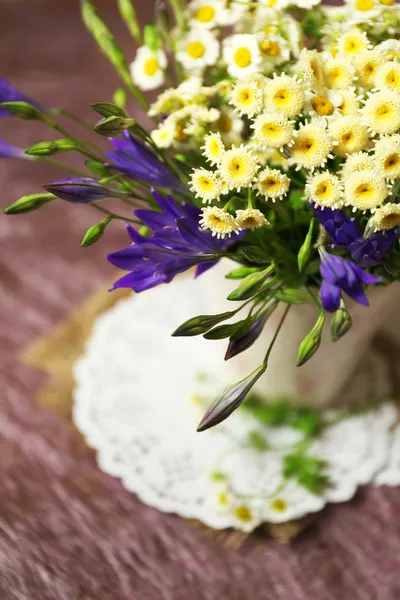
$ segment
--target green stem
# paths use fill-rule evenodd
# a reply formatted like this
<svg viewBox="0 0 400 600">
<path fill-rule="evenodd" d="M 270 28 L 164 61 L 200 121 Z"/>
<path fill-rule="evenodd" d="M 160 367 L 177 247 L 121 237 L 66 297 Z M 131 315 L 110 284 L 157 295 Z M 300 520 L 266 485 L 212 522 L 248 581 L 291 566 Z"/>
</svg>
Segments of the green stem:
<svg viewBox="0 0 400 600">
<path fill-rule="evenodd" d="M 174 13 L 175 19 L 178 26 L 181 30 L 185 29 L 185 22 L 182 7 L 180 0 L 169 0 L 169 2 L 171 6 Z"/>
<path fill-rule="evenodd" d="M 127 221 L 134 224 L 141 225 L 143 224 L 140 221 L 128 218 L 117 214 L 112 212 L 105 208 L 94 203 L 93 202 L 90 206 L 96 209 L 104 214 L 106 214 L 114 219 L 120 220 Z"/>
<path fill-rule="evenodd" d="M 263 364 L 266 367 L 268 363 L 269 358 L 275 343 L 277 339 L 281 329 L 284 323 L 291 306 L 289 303 L 286 308 L 279 324 L 276 330 L 272 340 L 270 344 L 264 359 Z"/>
<path fill-rule="evenodd" d="M 61 162 L 57 160 L 45 157 L 38 157 L 38 159 L 51 165 L 61 168 L 81 177 L 87 177 L 87 173 L 84 172 L 64 164 Z"/>
<path fill-rule="evenodd" d="M 73 113 L 65 109 L 54 109 L 51 114 L 62 116 L 67 118 L 79 125 L 92 132 L 93 130 L 92 126 L 84 120 L 77 116 Z"/>
</svg>

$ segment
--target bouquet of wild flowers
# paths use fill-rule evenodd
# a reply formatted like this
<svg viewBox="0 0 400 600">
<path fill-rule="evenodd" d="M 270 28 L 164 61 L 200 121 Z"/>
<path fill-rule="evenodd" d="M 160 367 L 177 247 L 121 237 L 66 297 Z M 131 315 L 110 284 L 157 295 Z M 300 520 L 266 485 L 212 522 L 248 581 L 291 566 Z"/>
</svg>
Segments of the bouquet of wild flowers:
<svg viewBox="0 0 400 600">
<path fill-rule="evenodd" d="M 173 335 L 203 335 L 208 339 L 228 339 L 227 359 L 251 346 L 280 302 L 287 307 L 263 362 L 249 376 L 222 392 L 200 423 L 200 431 L 220 422 L 239 406 L 267 366 L 270 352 L 291 304 L 315 303 L 320 315 L 299 348 L 298 365 L 304 364 L 319 348 L 326 313 L 334 313 L 330 333 L 336 342 L 352 325 L 345 303 L 347 297 L 367 306 L 366 285 L 390 285 L 400 275 L 400 255 L 397 245 L 400 222 L 400 65 L 400 11 L 392 0 L 355 0 L 338 9 L 319 6 L 317 0 L 302 0 L 294 5 L 287 0 L 204 0 L 157 2 L 154 22 L 139 30 L 131 0 L 119 0 L 119 10 L 138 46 L 130 67 L 109 30 L 88 0 L 82 0 L 83 19 L 101 48 L 121 76 L 124 86 L 115 92 L 114 103 L 102 102 L 92 106 L 103 117 L 93 129 L 109 139 L 111 149 L 102 154 L 97 146 L 73 138 L 59 123 L 60 116 L 78 119 L 64 111 L 41 106 L 0 81 L 1 114 L 39 120 L 61 134 L 63 138 L 36 144 L 25 151 L 1 142 L 0 155 L 47 160 L 54 154 L 77 150 L 85 159 L 87 172 L 45 185 L 46 192 L 23 197 L 6 209 L 7 214 L 29 212 L 57 199 L 89 205 L 102 213 L 103 219 L 86 231 L 83 247 L 98 241 L 112 221 L 125 219 L 130 240 L 126 247 L 108 255 L 109 262 L 128 272 L 113 285 L 141 292 L 171 280 L 178 274 L 194 267 L 196 277 L 213 267 L 221 257 L 230 257 L 238 266 L 225 277 L 238 280 L 238 287 L 229 297 L 234 309 L 221 314 L 196 316 L 183 324 Z M 150 132 L 130 117 L 125 105 L 128 90 L 154 122 Z M 137 207 L 129 217 L 103 206 L 109 200 Z M 142 92 L 162 89 L 150 106 Z M 246 315 L 232 322 L 242 310 Z"/>
</svg>

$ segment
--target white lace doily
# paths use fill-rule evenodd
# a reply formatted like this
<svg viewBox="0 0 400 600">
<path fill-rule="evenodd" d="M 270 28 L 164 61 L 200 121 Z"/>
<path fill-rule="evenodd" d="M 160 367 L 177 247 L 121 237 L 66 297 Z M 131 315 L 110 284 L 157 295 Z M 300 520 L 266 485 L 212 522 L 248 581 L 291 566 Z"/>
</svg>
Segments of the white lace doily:
<svg viewBox="0 0 400 600">
<path fill-rule="evenodd" d="M 400 480 L 400 430 L 390 431 L 396 419 L 396 410 L 389 402 L 377 409 L 338 422 L 324 432 L 308 451 L 310 455 L 325 459 L 331 484 L 321 495 L 312 494 L 294 480 L 285 481 L 282 474 L 282 458 L 291 452 L 302 436 L 291 427 L 266 427 L 246 411 L 239 410 L 221 425 L 203 433 L 196 433 L 196 427 L 205 409 L 219 391 L 234 381 L 231 364 L 222 361 L 226 341 L 206 341 L 202 337 L 172 338 L 170 333 L 187 318 L 203 313 L 208 289 L 206 274 L 197 280 L 185 278 L 121 301 L 97 320 L 84 357 L 77 363 L 75 371 L 76 384 L 74 410 L 75 423 L 85 436 L 89 445 L 97 450 L 98 462 L 102 470 L 121 479 L 125 487 L 134 492 L 146 503 L 160 510 L 199 520 L 216 529 L 232 527 L 248 532 L 263 522 L 279 523 L 321 510 L 326 503 L 351 499 L 358 486 L 374 479 L 379 483 L 399 484 Z"/>
</svg>

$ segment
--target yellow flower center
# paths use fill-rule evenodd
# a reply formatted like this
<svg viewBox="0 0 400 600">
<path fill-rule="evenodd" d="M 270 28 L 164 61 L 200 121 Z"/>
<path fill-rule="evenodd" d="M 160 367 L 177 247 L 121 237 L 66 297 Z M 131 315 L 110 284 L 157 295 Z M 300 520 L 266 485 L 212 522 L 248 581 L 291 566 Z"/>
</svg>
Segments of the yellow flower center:
<svg viewBox="0 0 400 600">
<path fill-rule="evenodd" d="M 193 41 L 188 44 L 188 45 L 186 49 L 188 54 L 193 58 L 196 59 L 202 58 L 205 52 L 205 46 L 199 41 Z"/>
<path fill-rule="evenodd" d="M 345 43 L 344 48 L 346 53 L 349 54 L 355 54 L 361 49 L 361 45 L 359 40 L 357 40 L 359 39 L 355 37 L 353 38 L 348 38 Z"/>
<path fill-rule="evenodd" d="M 177 125 L 175 128 L 175 133 L 174 138 L 176 141 L 184 143 L 185 142 L 189 139 L 189 136 L 184 132 L 184 128 L 180 125 Z"/>
<path fill-rule="evenodd" d="M 390 106 L 383 104 L 377 108 L 375 112 L 375 115 L 377 119 L 381 120 L 385 120 L 390 119 L 393 113 L 393 111 Z"/>
<path fill-rule="evenodd" d="M 218 120 L 217 125 L 218 128 L 221 132 L 225 133 L 229 133 L 232 129 L 232 127 L 233 123 L 231 118 L 226 114 L 221 114 Z"/>
<path fill-rule="evenodd" d="M 384 164 L 384 170 L 390 172 L 390 171 L 395 169 L 399 166 L 400 162 L 400 155 L 397 153 L 392 153 L 385 159 Z"/>
<path fill-rule="evenodd" d="M 147 76 L 154 76 L 158 70 L 159 68 L 159 64 L 156 58 L 152 57 L 147 59 L 144 64 L 144 71 Z"/>
<path fill-rule="evenodd" d="M 394 214 L 386 216 L 382 219 L 381 224 L 381 228 L 384 229 L 390 229 L 392 228 L 400 225 L 400 215 L 398 214 Z"/>
<path fill-rule="evenodd" d="M 333 57 L 336 57 L 338 54 L 338 49 L 337 44 L 332 44 L 329 49 L 330 53 Z"/>
<path fill-rule="evenodd" d="M 242 505 L 235 508 L 234 513 L 237 519 L 247 522 L 251 520 L 252 516 L 252 514 L 250 510 L 247 506 Z"/>
<path fill-rule="evenodd" d="M 226 223 L 216 215 L 213 214 L 209 216 L 209 221 L 211 226 L 215 229 L 219 229 L 224 230 L 226 226 Z"/>
<path fill-rule="evenodd" d="M 269 35 L 276 32 L 276 28 L 275 27 L 271 25 L 268 25 L 263 28 L 263 32 L 267 35 Z M 274 4 L 275 4 L 277 0 L 274 0 Z"/>
<path fill-rule="evenodd" d="M 343 77 L 343 70 L 341 67 L 337 66 L 330 69 L 327 74 L 330 81 L 334 83 L 338 83 Z"/>
<path fill-rule="evenodd" d="M 374 6 L 374 4 L 373 0 L 356 0 L 356 6 L 357 10 L 363 11 L 367 11 L 371 10 Z"/>
<path fill-rule="evenodd" d="M 363 183 L 359 185 L 358 185 L 356 189 L 355 190 L 355 194 L 359 196 L 364 200 L 368 200 L 372 198 L 374 194 L 374 189 L 372 185 L 367 183 Z"/>
<path fill-rule="evenodd" d="M 287 504 L 284 500 L 280 498 L 276 498 L 276 499 L 272 501 L 271 505 L 274 510 L 278 512 L 283 512 L 287 510 Z"/>
<path fill-rule="evenodd" d="M 394 69 L 389 71 L 386 75 L 385 80 L 389 87 L 400 88 L 400 74 L 398 70 Z"/>
<path fill-rule="evenodd" d="M 265 137 L 270 137 L 274 138 L 279 136 L 282 132 L 282 127 L 275 123 L 265 123 L 262 127 L 262 133 L 263 133 Z"/>
<path fill-rule="evenodd" d="M 209 178 L 207 176 L 203 175 L 204 176 L 199 177 L 198 182 L 199 187 L 200 187 L 205 191 L 207 191 L 211 190 L 214 186 L 213 181 Z"/>
<path fill-rule="evenodd" d="M 209 23 L 214 18 L 215 14 L 215 10 L 212 6 L 208 5 L 205 5 L 200 7 L 196 13 L 195 18 L 199 21 L 203 23 Z"/>
<path fill-rule="evenodd" d="M 333 114 L 334 108 L 333 104 L 326 97 L 318 96 L 312 99 L 311 103 L 315 111 L 318 115 L 323 116 L 328 116 Z"/>
<path fill-rule="evenodd" d="M 264 190 L 271 193 L 280 189 L 280 183 L 278 179 L 273 176 L 267 176 L 260 182 Z"/>
<path fill-rule="evenodd" d="M 274 99 L 277 104 L 284 105 L 288 104 L 290 100 L 290 95 L 287 89 L 283 88 L 282 88 L 278 90 L 277 90 L 274 95 Z"/>
<path fill-rule="evenodd" d="M 395 0 L 379 0 L 380 4 L 381 4 L 385 6 L 392 6 L 394 4 Z"/>
<path fill-rule="evenodd" d="M 306 154 L 312 151 L 313 151 L 315 144 L 315 140 L 309 137 L 305 137 L 305 138 L 297 140 L 294 145 L 293 150 L 302 152 Z"/>
<path fill-rule="evenodd" d="M 237 66 L 241 68 L 245 68 L 249 66 L 251 63 L 251 55 L 250 51 L 246 48 L 242 47 L 237 49 L 234 56 L 234 60 Z"/>
<path fill-rule="evenodd" d="M 332 191 L 332 187 L 330 183 L 328 182 L 320 182 L 317 186 L 315 192 L 315 193 L 319 198 L 324 199 L 328 199 L 331 195 Z"/>
<path fill-rule="evenodd" d="M 241 220 L 240 224 L 242 228 L 248 229 L 257 228 L 259 227 L 259 223 L 258 222 L 255 218 L 251 217 L 247 217 L 247 218 Z"/>
<path fill-rule="evenodd" d="M 365 78 L 370 79 L 374 76 L 375 76 L 377 70 L 377 66 L 374 62 L 369 62 L 364 65 L 363 70 L 362 72 Z"/>
<path fill-rule="evenodd" d="M 233 158 L 229 163 L 228 167 L 228 171 L 233 177 L 242 175 L 245 170 L 245 162 L 237 158 Z"/>
<path fill-rule="evenodd" d="M 274 57 L 279 56 L 280 52 L 280 46 L 274 41 L 266 41 L 260 43 L 259 46 L 260 49 L 263 54 Z"/>
<path fill-rule="evenodd" d="M 277 0 L 267 0 L 266 4 L 270 7 L 276 6 L 275 5 L 277 2 Z"/>
<path fill-rule="evenodd" d="M 228 498 L 226 494 L 227 493 L 221 492 L 218 496 L 218 504 L 222 506 L 226 506 L 228 503 Z"/>
</svg>

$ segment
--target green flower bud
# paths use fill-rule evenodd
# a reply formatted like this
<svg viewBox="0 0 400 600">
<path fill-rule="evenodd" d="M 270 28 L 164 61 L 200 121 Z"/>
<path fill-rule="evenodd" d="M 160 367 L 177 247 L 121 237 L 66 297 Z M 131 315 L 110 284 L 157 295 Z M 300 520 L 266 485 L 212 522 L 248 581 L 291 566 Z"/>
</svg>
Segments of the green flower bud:
<svg viewBox="0 0 400 600">
<path fill-rule="evenodd" d="M 240 267 L 236 269 L 225 275 L 226 280 L 227 279 L 242 279 L 248 275 L 252 273 L 257 272 L 260 270 L 258 267 Z"/>
<path fill-rule="evenodd" d="M 160 31 L 158 29 L 154 24 L 146 24 L 144 30 L 144 39 L 145 45 L 149 48 L 154 52 L 158 51 L 160 48 L 162 43 Z"/>
<path fill-rule="evenodd" d="M 25 150 L 26 154 L 34 156 L 49 156 L 57 153 L 80 149 L 80 147 L 78 143 L 71 139 L 61 139 L 50 142 L 40 142 L 31 146 Z"/>
<path fill-rule="evenodd" d="M 248 299 L 252 297 L 259 291 L 262 286 L 275 270 L 275 265 L 273 264 L 267 268 L 261 271 L 258 271 L 250 274 L 244 278 L 239 287 L 235 290 L 228 296 L 228 300 L 236 301 L 240 301 Z"/>
<path fill-rule="evenodd" d="M 297 362 L 298 367 L 304 364 L 313 356 L 320 346 L 323 328 L 325 321 L 325 315 L 322 311 L 316 323 L 312 329 L 307 335 L 301 343 L 298 351 Z"/>
<path fill-rule="evenodd" d="M 308 263 L 311 255 L 312 249 L 312 240 L 313 230 L 315 219 L 312 219 L 310 222 L 309 229 L 305 239 L 299 251 L 298 256 L 298 267 L 300 272 L 304 272 L 303 271 Z"/>
<path fill-rule="evenodd" d="M 4 102 L 0 103 L 1 107 L 14 116 L 27 120 L 37 120 L 41 121 L 46 120 L 45 115 L 35 107 L 28 103 L 23 101 L 11 101 L 9 102 Z"/>
<path fill-rule="evenodd" d="M 36 193 L 38 194 L 33 194 L 22 197 L 6 208 L 4 210 L 4 214 L 10 215 L 11 214 L 19 214 L 31 212 L 40 208 L 44 205 L 53 200 L 57 197 L 51 193 Z"/>
<path fill-rule="evenodd" d="M 280 301 L 290 304 L 305 304 L 309 303 L 313 301 L 311 295 L 305 290 L 294 288 L 284 288 L 275 292 L 274 297 Z"/>
<path fill-rule="evenodd" d="M 106 102 L 98 102 L 100 103 L 95 103 L 91 105 L 94 110 L 101 115 L 106 118 L 113 116 L 121 117 L 126 119 L 128 117 L 127 113 L 120 107 L 114 104 Z"/>
<path fill-rule="evenodd" d="M 331 335 L 332 341 L 336 342 L 340 339 L 349 331 L 352 326 L 352 319 L 350 314 L 347 310 L 342 299 L 339 309 L 335 313 L 331 322 Z"/>
<path fill-rule="evenodd" d="M 136 122 L 130 118 L 126 118 L 118 116 L 110 116 L 99 121 L 94 127 L 95 131 L 101 135 L 108 137 L 115 137 L 119 135 L 126 129 L 133 126 Z"/>
<path fill-rule="evenodd" d="M 104 219 L 98 223 L 90 227 L 83 238 L 81 243 L 81 247 L 86 247 L 91 245 L 98 241 L 103 235 L 108 224 L 113 220 L 113 216 L 109 216 Z"/>
<path fill-rule="evenodd" d="M 129 31 L 132 36 L 136 41 L 140 42 L 141 34 L 137 19 L 135 10 L 131 0 L 118 0 L 118 6 L 120 14 L 127 26 Z"/>
<path fill-rule="evenodd" d="M 203 334 L 219 323 L 232 317 L 236 311 L 232 311 L 223 313 L 215 315 L 202 315 L 189 319 L 173 332 L 172 336 L 176 337 L 183 336 L 193 336 Z"/>
<path fill-rule="evenodd" d="M 91 160 L 86 160 L 85 163 L 86 167 L 93 173 L 98 176 L 103 177 L 108 176 L 110 172 L 109 171 L 107 167 L 105 167 L 103 163 L 99 161 Z"/>
</svg>

